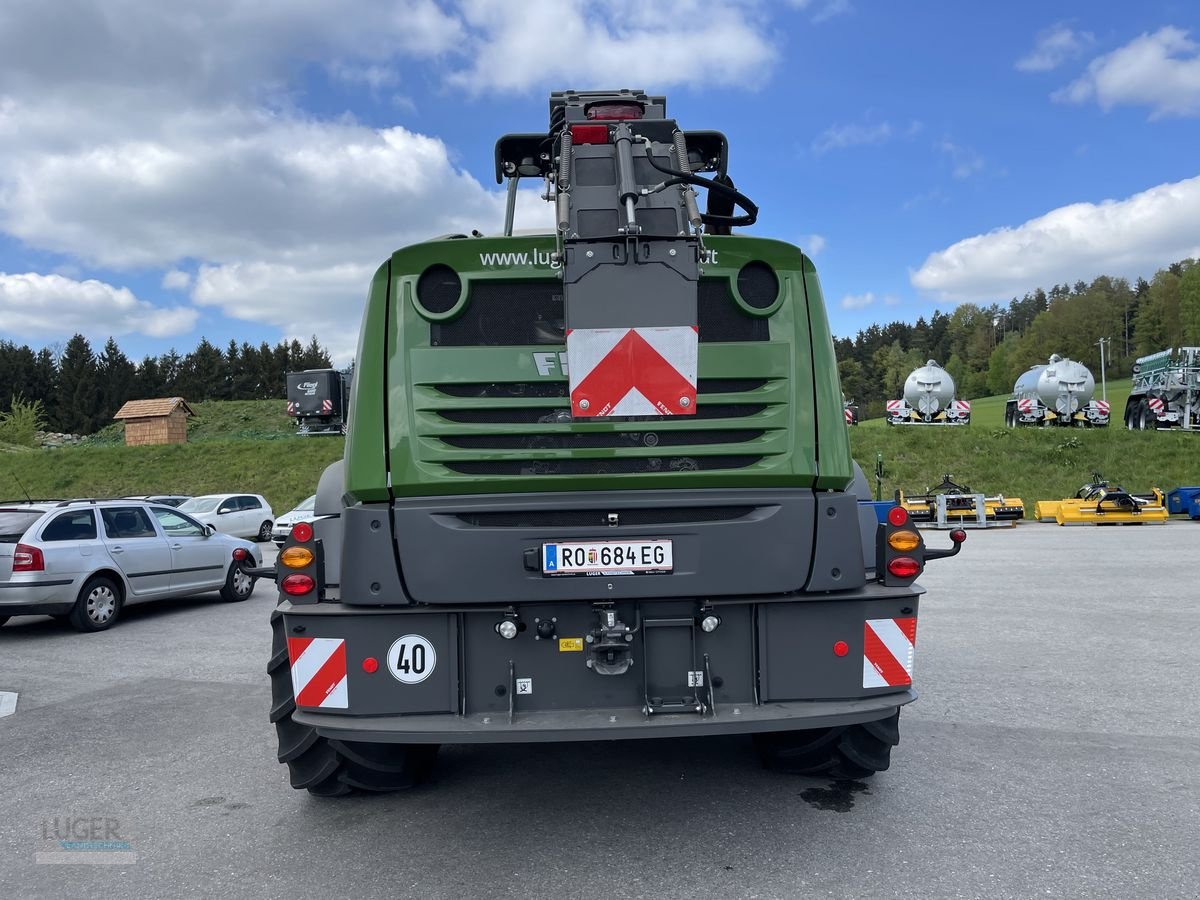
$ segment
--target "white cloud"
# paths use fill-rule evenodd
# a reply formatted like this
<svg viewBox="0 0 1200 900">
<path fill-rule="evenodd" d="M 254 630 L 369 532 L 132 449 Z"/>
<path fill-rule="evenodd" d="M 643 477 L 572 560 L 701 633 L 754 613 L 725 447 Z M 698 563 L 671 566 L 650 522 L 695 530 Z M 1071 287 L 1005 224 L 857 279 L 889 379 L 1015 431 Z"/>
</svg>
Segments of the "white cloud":
<svg viewBox="0 0 1200 900">
<path fill-rule="evenodd" d="M 1014 64 L 1016 69 L 1027 72 L 1042 72 L 1054 70 L 1065 62 L 1078 56 L 1094 42 L 1094 36 L 1089 32 L 1076 32 L 1062 22 L 1038 32 L 1034 48 Z"/>
<path fill-rule="evenodd" d="M 854 8 L 850 0 L 790 0 L 791 5 L 802 10 L 810 10 L 812 22 L 819 23 L 824 22 L 841 15 L 853 12 Z"/>
<path fill-rule="evenodd" d="M 161 308 L 136 298 L 132 291 L 95 280 L 79 281 L 55 274 L 0 274 L 0 320 L 6 333 L 27 338 L 59 337 L 77 332 L 95 338 L 136 333 L 158 338 L 187 333 L 194 326 L 198 313 L 193 309 L 179 307 Z"/>
<path fill-rule="evenodd" d="M 799 246 L 801 246 L 808 255 L 814 257 L 820 254 L 827 247 L 827 239 L 822 235 L 814 233 L 813 234 L 801 235 L 798 240 Z"/>
<path fill-rule="evenodd" d="M 1152 34 L 1144 33 L 1123 47 L 1093 60 L 1084 75 L 1053 95 L 1055 100 L 1080 104 L 1094 99 L 1105 111 L 1120 105 L 1149 106 L 1152 110 L 1151 117 L 1200 115 L 1200 55 L 1198 46 L 1184 29 L 1168 26 Z"/>
<path fill-rule="evenodd" d="M 971 148 L 957 144 L 949 139 L 943 139 L 937 146 L 940 151 L 947 156 L 950 162 L 953 177 L 960 180 L 964 180 L 982 171 L 985 166 L 985 160 L 980 154 Z"/>
<path fill-rule="evenodd" d="M 889 140 L 893 134 L 892 126 L 886 121 L 876 124 L 857 124 L 835 125 L 822 132 L 812 143 L 813 152 L 819 155 L 834 149 L 843 149 L 856 146 L 880 144 Z"/>
<path fill-rule="evenodd" d="M 876 297 L 873 292 L 869 291 L 864 293 L 856 295 L 849 294 L 842 297 L 840 304 L 841 308 L 848 310 L 855 310 L 865 308 L 875 303 Z"/>
<path fill-rule="evenodd" d="M 694 87 L 728 84 L 755 85 L 762 82 L 778 55 L 758 17 L 755 4 L 676 0 L 669 7 L 633 0 L 526 0 L 517 16 L 510 4 L 484 0 L 464 0 L 461 5 L 462 19 L 468 35 L 463 47 L 471 64 L 449 75 L 449 83 L 475 93 L 525 91 L 535 87 L 561 89 L 564 84 L 653 85 L 657 90 L 682 84 Z"/>
<path fill-rule="evenodd" d="M 191 286 L 192 278 L 190 274 L 184 271 L 177 269 L 171 269 L 165 273 L 162 279 L 161 285 L 164 289 L 173 290 L 186 290 Z"/>
<path fill-rule="evenodd" d="M 946 249 L 929 255 L 920 269 L 911 275 L 911 284 L 942 299 L 960 301 L 986 301 L 1019 295 L 1035 286 L 1089 279 L 1103 273 L 1131 276 L 1152 271 L 1172 261 L 1200 255 L 1200 176 L 1179 182 L 1162 184 L 1122 200 L 1107 200 L 1101 203 L 1078 203 L 1058 208 L 1016 227 L 1007 227 L 959 241 Z"/>
</svg>

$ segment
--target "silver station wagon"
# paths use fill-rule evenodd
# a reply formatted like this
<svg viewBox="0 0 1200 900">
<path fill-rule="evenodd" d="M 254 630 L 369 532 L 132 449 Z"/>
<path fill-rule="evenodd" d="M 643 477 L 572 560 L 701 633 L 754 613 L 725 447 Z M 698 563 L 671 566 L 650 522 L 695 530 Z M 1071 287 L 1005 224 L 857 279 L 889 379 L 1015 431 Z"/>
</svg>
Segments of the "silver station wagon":
<svg viewBox="0 0 1200 900">
<path fill-rule="evenodd" d="M 114 624 L 126 604 L 219 591 L 223 600 L 234 602 L 249 598 L 255 582 L 243 569 L 261 565 L 261 554 L 251 542 L 217 532 L 178 510 L 157 504 L 124 499 L 12 502 L 0 501 L 0 626 L 14 615 L 45 614 L 63 618 L 79 631 L 99 631 Z"/>
</svg>

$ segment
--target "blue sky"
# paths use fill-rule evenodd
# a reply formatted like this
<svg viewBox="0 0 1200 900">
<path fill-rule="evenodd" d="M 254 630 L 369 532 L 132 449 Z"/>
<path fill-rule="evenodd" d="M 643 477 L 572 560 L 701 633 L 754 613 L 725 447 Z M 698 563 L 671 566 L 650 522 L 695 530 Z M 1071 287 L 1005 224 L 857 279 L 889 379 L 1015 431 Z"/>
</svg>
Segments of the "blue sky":
<svg viewBox="0 0 1200 900">
<path fill-rule="evenodd" d="M 491 174 L 493 140 L 503 132 L 543 129 L 549 89 L 630 86 L 668 95 L 669 109 L 685 128 L 724 130 L 732 143 L 732 177 L 763 209 L 755 232 L 800 243 L 817 259 L 835 331 L 847 336 L 877 320 L 913 319 L 964 301 L 1001 302 L 1028 289 L 1110 273 L 1135 277 L 1200 251 L 1200 16 L 1196 3 L 1012 2 L 1004 5 L 868 0 L 649 4 L 627 0 L 497 2 L 413 0 L 206 0 L 183 18 L 151 0 L 9 0 L 0 11 L 0 337 L 41 345 L 63 342 L 77 329 L 101 340 L 111 332 L 132 355 L 193 346 L 202 334 L 217 342 L 319 336 L 344 360 L 352 350 L 369 272 L 395 247 L 446 231 L 497 230 L 503 205 Z M 521 208 L 528 225 L 549 214 L 531 199 Z M 663 26 L 666 8 L 685 13 Z"/>
</svg>

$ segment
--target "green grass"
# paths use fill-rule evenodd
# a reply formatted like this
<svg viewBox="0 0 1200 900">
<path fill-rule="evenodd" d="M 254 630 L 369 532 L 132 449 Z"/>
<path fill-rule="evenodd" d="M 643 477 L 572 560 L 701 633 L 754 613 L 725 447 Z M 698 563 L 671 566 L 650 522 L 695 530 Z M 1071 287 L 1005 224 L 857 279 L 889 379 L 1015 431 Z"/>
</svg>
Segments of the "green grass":
<svg viewBox="0 0 1200 900">
<path fill-rule="evenodd" d="M 851 429 L 852 452 L 873 485 L 876 454 L 882 454 L 884 462 L 883 498 L 890 498 L 898 487 L 913 494 L 940 483 L 944 474 L 951 474 L 956 482 L 988 495 L 1002 494 L 1023 499 L 1030 517 L 1036 500 L 1069 498 L 1096 471 L 1129 490 L 1141 492 L 1157 486 L 1165 492 L 1180 486 L 1200 484 L 1200 435 L 1175 432 L 1130 432 L 1116 425 L 1106 429 L 1008 428 L 980 426 L 973 417 L 972 425 L 966 428 L 860 427 Z"/>
<path fill-rule="evenodd" d="M 16 453 L 0 453 L 0 498 L 22 497 L 13 474 L 33 497 L 123 496 L 131 494 L 245 492 L 263 493 L 277 515 L 292 509 L 300 499 L 312 494 L 323 468 L 343 455 L 344 439 L 337 437 L 298 437 L 281 401 L 202 402 L 194 406 L 197 416 L 190 423 L 188 444 L 125 448 L 122 425 L 114 424 L 79 446 Z"/>
</svg>

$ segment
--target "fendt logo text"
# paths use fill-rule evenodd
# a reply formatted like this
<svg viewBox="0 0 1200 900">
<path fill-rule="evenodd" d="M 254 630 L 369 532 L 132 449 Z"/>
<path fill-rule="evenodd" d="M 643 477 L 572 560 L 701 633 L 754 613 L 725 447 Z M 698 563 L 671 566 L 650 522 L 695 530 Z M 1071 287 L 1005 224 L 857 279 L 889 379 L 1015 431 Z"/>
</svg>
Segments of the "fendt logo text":
<svg viewBox="0 0 1200 900">
<path fill-rule="evenodd" d="M 566 352 L 533 352 L 532 357 L 539 376 L 545 376 L 558 374 L 569 375 L 568 362 L 568 356 Z"/>
</svg>

